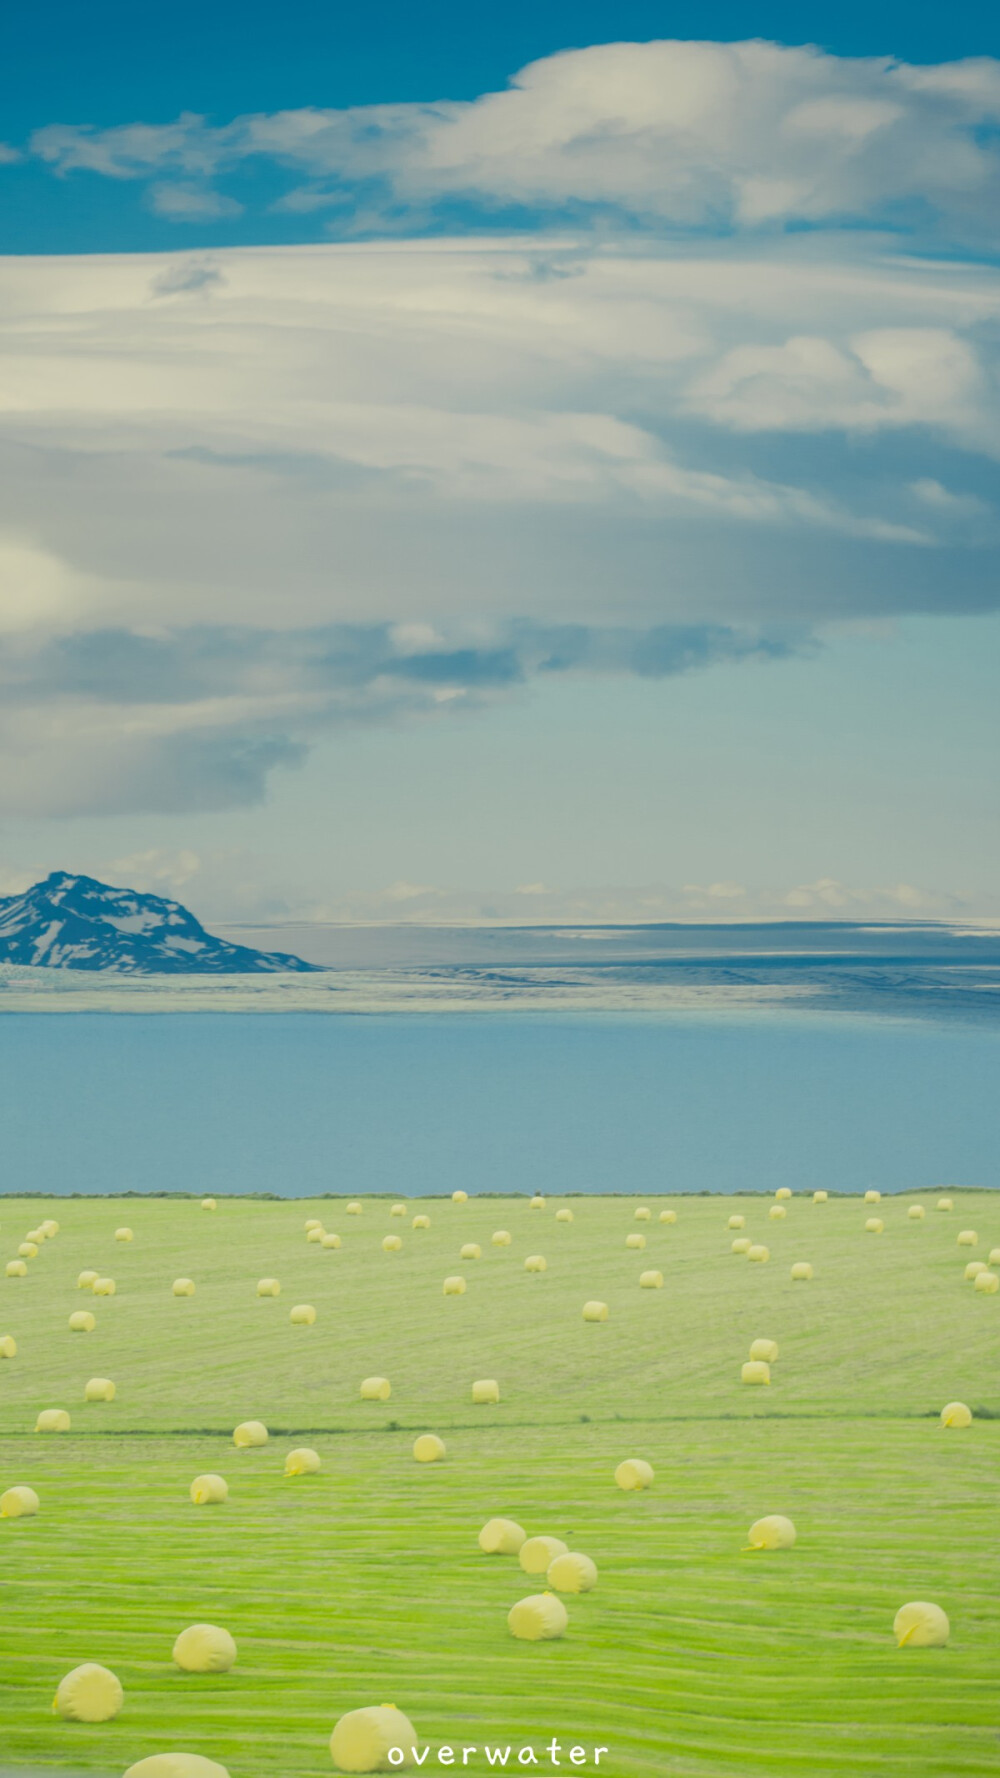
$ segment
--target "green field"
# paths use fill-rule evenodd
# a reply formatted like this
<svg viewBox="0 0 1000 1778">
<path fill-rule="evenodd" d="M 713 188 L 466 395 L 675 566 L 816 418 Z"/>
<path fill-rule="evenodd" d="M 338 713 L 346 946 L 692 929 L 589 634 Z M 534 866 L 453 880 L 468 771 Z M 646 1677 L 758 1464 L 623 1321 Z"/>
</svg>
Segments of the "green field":
<svg viewBox="0 0 1000 1778">
<path fill-rule="evenodd" d="M 42 1498 L 39 1516 L 0 1522 L 0 1763 L 116 1775 L 146 1754 L 182 1747 L 221 1761 L 235 1778 L 309 1778 L 331 1772 L 327 1738 L 343 1710 L 389 1701 L 406 1711 L 431 1749 L 429 1772 L 441 1744 L 479 1748 L 465 1769 L 484 1772 L 483 1744 L 609 1746 L 599 1769 L 615 1778 L 956 1777 L 1000 1768 L 1000 1300 L 966 1284 L 959 1228 L 979 1230 L 978 1258 L 1000 1243 L 1000 1195 L 953 1192 L 954 1212 L 935 1212 L 935 1195 L 883 1201 L 884 1235 L 865 1235 L 861 1200 L 793 1201 L 774 1225 L 765 1199 L 654 1198 L 645 1254 L 625 1250 L 637 1199 L 575 1198 L 571 1226 L 520 1199 L 411 1202 L 433 1222 L 423 1233 L 390 1216 L 388 1200 L 365 1200 L 362 1217 L 345 1216 L 344 1202 L 161 1201 L 4 1199 L 0 1258 L 48 1215 L 62 1224 L 20 1280 L 0 1277 L 0 1330 L 17 1338 L 18 1357 L 0 1363 L 0 1488 L 27 1482 Z M 598 1562 L 599 1588 L 568 1603 L 570 1629 L 560 1642 L 516 1643 L 505 1628 L 509 1605 L 542 1585 L 476 1546 L 481 1523 L 496 1513 L 557 1536 Z M 126 1689 L 125 1711 L 108 1725 L 67 1724 L 49 1710 L 58 1678 L 84 1659 L 112 1666 Z M 230 1675 L 183 1675 L 170 1662 L 176 1633 L 197 1620 L 226 1625 L 240 1648 Z M 936 1600 L 953 1624 L 947 1649 L 896 1649 L 892 1616 L 909 1599 Z M 742 1553 L 751 1520 L 774 1511 L 794 1518 L 797 1547 L 772 1555 Z M 742 1386 L 739 1367 L 759 1335 L 781 1343 L 770 1389 Z M 726 1216 L 739 1209 L 772 1253 L 765 1267 L 731 1255 Z M 615 1464 L 633 1454 L 655 1465 L 654 1489 L 627 1495 L 612 1484 Z M 226 1476 L 231 1498 L 217 1509 L 191 1506 L 188 1485 L 204 1469 Z M 282 1460 L 295 1441 L 322 1453 L 320 1475 L 286 1480 Z M 416 1465 L 411 1443 L 425 1429 L 447 1439 L 445 1463 Z M 248 1417 L 269 1425 L 267 1448 L 236 1451 L 231 1429 Z M 954 1397 L 978 1411 L 968 1431 L 942 1431 L 936 1415 Z M 339 1252 L 307 1245 L 302 1224 L 312 1214 L 344 1237 Z M 75 1287 L 84 1266 L 115 1277 L 116 1296 L 96 1299 Z M 68 1435 L 35 1435 L 35 1414 L 49 1406 L 72 1413 Z M 359 1382 L 373 1372 L 392 1380 L 389 1403 L 361 1403 Z M 484 1376 L 500 1381 L 500 1406 L 472 1407 L 471 1383 Z M 84 1405 L 88 1377 L 112 1377 L 116 1401 Z M 93 1334 L 71 1334 L 67 1317 L 84 1305 L 98 1317 Z M 610 1305 L 606 1324 L 584 1324 L 581 1304 L 594 1296 Z M 799 1258 L 814 1263 L 813 1282 L 793 1285 L 788 1269 Z M 260 1275 L 280 1278 L 280 1299 L 255 1297 Z M 315 1326 L 291 1326 L 289 1309 L 315 1304 Z M 661 1269 L 664 1290 L 639 1290 L 640 1270 Z M 443 1277 L 463 1272 L 467 1294 L 443 1297 Z M 172 1297 L 175 1276 L 195 1279 L 195 1297 Z M 459 1262 L 460 1243 L 479 1241 L 482 1260 Z M 380 1250 L 387 1232 L 404 1234 L 400 1255 Z M 544 1275 L 523 1270 L 533 1252 L 548 1257 Z M 674 1227 L 654 1220 L 664 1203 L 679 1211 Z M 906 1218 L 912 1201 L 928 1205 L 923 1223 Z"/>
</svg>

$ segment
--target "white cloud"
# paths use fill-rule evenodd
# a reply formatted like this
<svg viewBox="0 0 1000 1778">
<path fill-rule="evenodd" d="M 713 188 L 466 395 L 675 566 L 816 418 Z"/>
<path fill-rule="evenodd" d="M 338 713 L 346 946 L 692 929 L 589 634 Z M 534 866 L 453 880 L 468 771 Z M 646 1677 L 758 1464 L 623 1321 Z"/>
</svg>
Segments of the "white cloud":
<svg viewBox="0 0 1000 1778">
<path fill-rule="evenodd" d="M 243 206 L 230 197 L 202 186 L 179 183 L 156 183 L 149 188 L 149 203 L 155 213 L 170 220 L 183 221 L 209 222 L 223 217 L 241 215 Z"/>
</svg>

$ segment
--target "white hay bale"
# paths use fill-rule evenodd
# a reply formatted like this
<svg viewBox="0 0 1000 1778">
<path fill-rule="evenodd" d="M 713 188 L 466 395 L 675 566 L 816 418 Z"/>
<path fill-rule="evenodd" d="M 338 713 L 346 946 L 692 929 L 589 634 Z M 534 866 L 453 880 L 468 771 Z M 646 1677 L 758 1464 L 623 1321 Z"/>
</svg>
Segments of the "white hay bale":
<svg viewBox="0 0 1000 1778">
<path fill-rule="evenodd" d="M 568 1552 L 553 1561 L 546 1572 L 547 1583 L 558 1592 L 576 1594 L 593 1590 L 597 1583 L 598 1575 L 596 1564 L 586 1555 L 575 1552 Z"/>
<path fill-rule="evenodd" d="M 520 1525 L 511 1520 L 499 1517 L 490 1519 L 479 1533 L 478 1541 L 480 1549 L 486 1554 L 518 1554 L 526 1539 L 526 1533 Z"/>
<path fill-rule="evenodd" d="M 431 1218 L 425 1213 L 419 1213 L 413 1217 L 411 1225 L 413 1229 L 426 1230 L 430 1228 L 431 1224 Z"/>
<path fill-rule="evenodd" d="M 196 1624 L 188 1627 L 179 1634 L 174 1643 L 172 1654 L 175 1664 L 184 1671 L 208 1673 L 229 1672 L 237 1661 L 237 1646 L 231 1634 L 223 1627 L 207 1624 Z"/>
<path fill-rule="evenodd" d="M 546 1640 L 560 1638 L 567 1628 L 568 1615 L 562 1601 L 550 1592 L 527 1597 L 516 1603 L 509 1611 L 507 1621 L 511 1635 L 522 1640 Z"/>
<path fill-rule="evenodd" d="M 281 1287 L 278 1279 L 271 1277 L 266 1277 L 258 1280 L 256 1291 L 258 1298 L 276 1298 L 280 1295 Z"/>
<path fill-rule="evenodd" d="M 638 1221 L 647 1222 L 651 1220 L 652 1213 L 649 1207 L 645 1206 L 638 1206 L 634 1212 L 634 1220 Z"/>
<path fill-rule="evenodd" d="M 73 1311 L 69 1317 L 68 1323 L 70 1331 L 86 1333 L 94 1331 L 96 1327 L 96 1317 L 92 1312 L 85 1310 Z"/>
<path fill-rule="evenodd" d="M 773 1363 L 778 1359 L 779 1353 L 778 1343 L 770 1338 L 763 1337 L 752 1340 L 748 1356 L 752 1360 L 762 1360 L 768 1363 Z"/>
<path fill-rule="evenodd" d="M 12 1359 L 16 1357 L 18 1348 L 17 1347 L 16 1341 L 11 1334 L 0 1335 L 0 1359 Z"/>
<path fill-rule="evenodd" d="M 607 1302 L 592 1300 L 584 1304 L 582 1313 L 584 1321 L 594 1323 L 607 1321 L 609 1312 Z"/>
<path fill-rule="evenodd" d="M 870 1189 L 865 1192 L 863 1201 L 867 1204 L 873 1204 L 881 1201 L 881 1192 L 875 1189 Z"/>
<path fill-rule="evenodd" d="M 939 1198 L 936 1203 L 936 1210 L 943 1212 L 951 1212 L 954 1208 L 953 1200 L 949 1197 L 945 1196 Z"/>
<path fill-rule="evenodd" d="M 560 1539 L 552 1536 L 542 1535 L 527 1538 L 519 1549 L 518 1558 L 521 1567 L 528 1575 L 544 1575 L 555 1559 L 568 1553 L 568 1546 Z"/>
<path fill-rule="evenodd" d="M 96 1663 L 84 1663 L 65 1675 L 58 1686 L 52 1710 L 66 1720 L 93 1723 L 111 1720 L 120 1712 L 124 1701 L 123 1689 L 116 1675 L 106 1668 Z"/>
<path fill-rule="evenodd" d="M 741 1380 L 744 1384 L 756 1386 L 769 1385 L 771 1380 L 769 1363 L 762 1361 L 747 1361 L 741 1367 Z"/>
<path fill-rule="evenodd" d="M 7 1278 L 23 1277 L 27 1275 L 27 1264 L 23 1259 L 17 1258 L 6 1263 L 5 1273 Z"/>
<path fill-rule="evenodd" d="M 743 1256 L 748 1255 L 752 1242 L 748 1237 L 743 1236 L 735 1238 L 731 1244 L 731 1251 L 736 1254 Z"/>
<path fill-rule="evenodd" d="M 654 1270 L 648 1270 L 641 1273 L 639 1279 L 639 1287 L 645 1289 L 662 1289 L 664 1282 L 662 1271 Z"/>
<path fill-rule="evenodd" d="M 1000 1274 L 984 1268 L 977 1276 L 974 1282 L 974 1288 L 977 1293 L 984 1294 L 996 1294 L 1000 1288 Z"/>
<path fill-rule="evenodd" d="M 647 1461 L 637 1458 L 630 1458 L 619 1463 L 614 1473 L 614 1479 L 618 1487 L 626 1491 L 643 1491 L 652 1485 L 654 1478 L 653 1468 Z"/>
<path fill-rule="evenodd" d="M 289 1316 L 290 1324 L 297 1326 L 311 1326 L 315 1324 L 317 1311 L 314 1306 L 309 1304 L 299 1304 L 292 1307 Z"/>
<path fill-rule="evenodd" d="M 534 1209 L 540 1209 L 545 1208 L 546 1202 L 545 1198 L 540 1194 L 535 1194 L 530 1201 L 529 1208 Z"/>
<path fill-rule="evenodd" d="M 267 1444 L 269 1436 L 266 1426 L 261 1422 L 254 1420 L 250 1420 L 239 1424 L 233 1431 L 233 1444 L 240 1449 L 261 1447 Z"/>
<path fill-rule="evenodd" d="M 321 1236 L 319 1243 L 323 1249 L 330 1250 L 340 1249 L 342 1245 L 341 1237 L 336 1232 L 324 1232 Z"/>
<path fill-rule="evenodd" d="M 116 1242 L 125 1243 L 131 1243 L 134 1238 L 132 1229 L 124 1226 L 116 1229 L 114 1238 Z"/>
<path fill-rule="evenodd" d="M 941 1411 L 940 1421 L 941 1427 L 964 1429 L 970 1426 L 973 1420 L 972 1412 L 964 1402 L 954 1401 L 947 1404 Z"/>
<path fill-rule="evenodd" d="M 401 1769 L 415 1764 L 415 1750 L 420 1751 L 417 1736 L 410 1720 L 392 1705 L 351 1710 L 339 1719 L 330 1738 L 330 1756 L 338 1770 L 351 1773 L 381 1772 Z"/>
<path fill-rule="evenodd" d="M 201 1199 L 201 1209 L 208 1211 L 215 1211 L 217 1208 L 217 1203 L 215 1197 L 209 1196 Z"/>
<path fill-rule="evenodd" d="M 321 1468 L 321 1460 L 319 1454 L 311 1448 L 301 1447 L 293 1450 L 286 1455 L 284 1470 L 285 1475 L 290 1477 L 318 1473 Z"/>
<path fill-rule="evenodd" d="M 418 1436 L 413 1446 L 413 1455 L 416 1462 L 427 1463 L 440 1461 L 446 1456 L 446 1448 L 443 1440 L 435 1434 L 429 1433 Z"/>
<path fill-rule="evenodd" d="M 190 1486 L 189 1493 L 191 1501 L 197 1505 L 220 1504 L 228 1499 L 228 1484 L 224 1478 L 214 1473 L 206 1473 L 195 1477 Z"/>
<path fill-rule="evenodd" d="M 913 1221 L 923 1220 L 925 1216 L 925 1211 L 924 1206 L 918 1203 L 913 1203 L 908 1208 L 908 1218 Z"/>
<path fill-rule="evenodd" d="M 499 1247 L 504 1247 L 510 1245 L 512 1238 L 509 1231 L 502 1229 L 494 1232 L 491 1238 L 492 1245 Z"/>
<path fill-rule="evenodd" d="M 557 1210 L 555 1214 L 555 1221 L 562 1223 L 572 1223 L 574 1219 L 574 1212 L 569 1208 L 564 1206 Z"/>
<path fill-rule="evenodd" d="M 878 1217 L 871 1217 L 866 1219 L 864 1227 L 866 1232 L 877 1235 L 881 1234 L 884 1230 L 884 1220 Z"/>
<path fill-rule="evenodd" d="M 524 1265 L 524 1269 L 530 1273 L 544 1273 L 547 1269 L 547 1261 L 543 1255 L 529 1255 L 525 1260 Z"/>
<path fill-rule="evenodd" d="M 803 1261 L 797 1261 L 792 1264 L 790 1275 L 793 1281 L 810 1281 L 814 1275 L 811 1263 Z"/>
<path fill-rule="evenodd" d="M 956 1243 L 960 1246 L 974 1247 L 978 1245 L 978 1235 L 976 1231 L 969 1229 L 960 1231 L 958 1235 Z"/>
<path fill-rule="evenodd" d="M 395 1253 L 402 1250 L 403 1244 L 401 1237 L 394 1234 L 389 1234 L 384 1237 L 381 1244 L 384 1252 L 389 1253 Z"/>
<path fill-rule="evenodd" d="M 190 1278 L 177 1278 L 172 1285 L 172 1292 L 173 1296 L 178 1298 L 185 1297 L 192 1297 L 195 1293 L 195 1284 Z"/>
<path fill-rule="evenodd" d="M 460 1295 L 466 1293 L 466 1280 L 460 1275 L 450 1275 L 443 1281 L 443 1295 Z"/>
<path fill-rule="evenodd" d="M 451 1200 L 456 1203 L 464 1203 L 468 1201 L 468 1193 L 461 1189 L 457 1189 L 451 1193 Z"/>
<path fill-rule="evenodd" d="M 362 1400 L 385 1402 L 391 1397 L 391 1386 L 389 1380 L 383 1377 L 373 1376 L 363 1380 L 360 1386 L 360 1395 Z"/>
<path fill-rule="evenodd" d="M 950 1633 L 949 1619 L 943 1609 L 931 1602 L 916 1601 L 902 1606 L 896 1614 L 893 1627 L 898 1647 L 940 1647 L 947 1643 Z"/>
<path fill-rule="evenodd" d="M 33 1489 L 24 1485 L 15 1485 L 5 1491 L 0 1497 L 0 1518 L 15 1518 L 33 1516 L 39 1512 L 40 1506 L 39 1497 Z"/>
<path fill-rule="evenodd" d="M 116 1395 L 116 1384 L 108 1378 L 95 1377 L 88 1380 L 84 1389 L 84 1402 L 110 1402 L 114 1400 Z"/>
<path fill-rule="evenodd" d="M 768 1215 L 770 1220 L 777 1221 L 784 1219 L 786 1216 L 786 1209 L 784 1203 L 774 1203 L 769 1208 Z"/>
<path fill-rule="evenodd" d="M 392 1205 L 390 1211 L 391 1216 L 399 1218 L 407 1216 L 407 1204 L 399 1202 Z"/>
<path fill-rule="evenodd" d="M 659 1213 L 659 1222 L 662 1224 L 675 1224 L 677 1221 L 677 1212 L 673 1209 L 665 1209 Z"/>
<path fill-rule="evenodd" d="M 770 1256 L 769 1250 L 766 1245 L 758 1243 L 752 1243 L 747 1250 L 746 1256 L 749 1261 L 756 1263 L 768 1263 Z"/>
<path fill-rule="evenodd" d="M 472 1386 L 472 1402 L 476 1405 L 495 1405 L 499 1403 L 500 1397 L 499 1383 L 494 1379 L 481 1379 L 474 1382 Z"/>
<path fill-rule="evenodd" d="M 644 1234 L 640 1232 L 634 1232 L 627 1235 L 625 1241 L 626 1250 L 640 1251 L 644 1250 L 646 1246 L 646 1238 Z"/>
<path fill-rule="evenodd" d="M 825 1190 L 815 1190 L 812 1195 L 812 1201 L 815 1203 L 824 1203 L 828 1201 L 828 1192 Z"/>
<path fill-rule="evenodd" d="M 99 1297 L 110 1297 L 116 1295 L 116 1284 L 113 1278 L 98 1276 L 92 1286 L 92 1293 Z"/>
<path fill-rule="evenodd" d="M 92 1269 L 85 1269 L 79 1273 L 77 1281 L 77 1289 L 92 1289 L 99 1276 L 98 1272 Z"/>
<path fill-rule="evenodd" d="M 459 1257 L 464 1260 L 479 1260 L 481 1257 L 481 1249 L 476 1243 L 466 1243 L 461 1246 Z"/>
<path fill-rule="evenodd" d="M 352 1215 L 362 1215 L 362 1204 L 358 1201 L 351 1201 L 346 1206 L 346 1213 Z"/>
<path fill-rule="evenodd" d="M 797 1534 L 793 1521 L 782 1515 L 768 1515 L 753 1523 L 748 1534 L 749 1548 L 757 1550 L 769 1550 L 790 1548 L 795 1544 Z"/>
<path fill-rule="evenodd" d="M 68 1432 L 71 1426 L 70 1415 L 65 1410 L 53 1408 L 42 1410 L 38 1415 L 35 1426 L 35 1432 L 56 1433 Z"/>
<path fill-rule="evenodd" d="M 735 1213 L 728 1216 L 727 1227 L 730 1230 L 742 1230 L 746 1225 L 746 1216 L 741 1213 Z"/>
<path fill-rule="evenodd" d="M 129 1767 L 123 1778 L 229 1778 L 228 1770 L 217 1762 L 189 1752 L 171 1752 L 150 1756 Z"/>
</svg>

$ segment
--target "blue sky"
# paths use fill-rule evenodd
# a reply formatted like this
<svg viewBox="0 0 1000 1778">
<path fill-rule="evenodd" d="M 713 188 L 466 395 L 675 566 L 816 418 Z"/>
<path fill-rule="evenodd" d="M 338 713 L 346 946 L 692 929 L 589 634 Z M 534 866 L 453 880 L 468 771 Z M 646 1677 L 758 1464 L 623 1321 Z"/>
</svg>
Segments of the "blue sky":
<svg viewBox="0 0 1000 1778">
<path fill-rule="evenodd" d="M 368 17 L 319 6 L 202 8 L 149 11 L 114 5 L 8 14 L 3 28 L 0 481 L 0 887 L 59 864 L 180 892 L 205 915 L 446 918 L 796 912 L 988 914 L 996 912 L 997 384 L 1000 44 L 986 8 L 840 7 L 802 17 L 789 7 L 509 6 L 495 13 L 389 6 Z"/>
</svg>

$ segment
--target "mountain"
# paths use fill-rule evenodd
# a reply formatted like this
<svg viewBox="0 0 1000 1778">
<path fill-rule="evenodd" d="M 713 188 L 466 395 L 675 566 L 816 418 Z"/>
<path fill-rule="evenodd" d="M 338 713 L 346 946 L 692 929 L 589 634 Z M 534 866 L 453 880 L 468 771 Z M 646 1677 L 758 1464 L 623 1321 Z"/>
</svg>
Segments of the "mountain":
<svg viewBox="0 0 1000 1778">
<path fill-rule="evenodd" d="M 106 885 L 86 876 L 54 872 L 20 896 L 0 898 L 0 963 L 133 974 L 305 972 L 317 967 L 289 954 L 269 953 L 229 943 L 209 935 L 191 913 L 175 901 Z"/>
</svg>

